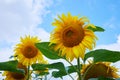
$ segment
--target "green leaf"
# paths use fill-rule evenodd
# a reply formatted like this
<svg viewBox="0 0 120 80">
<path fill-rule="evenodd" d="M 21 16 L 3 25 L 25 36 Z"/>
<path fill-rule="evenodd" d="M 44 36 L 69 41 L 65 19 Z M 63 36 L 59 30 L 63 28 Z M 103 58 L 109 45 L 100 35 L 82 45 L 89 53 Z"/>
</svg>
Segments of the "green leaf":
<svg viewBox="0 0 120 80">
<path fill-rule="evenodd" d="M 40 76 L 44 75 L 48 75 L 50 73 L 48 72 L 43 72 L 39 73 Z"/>
<path fill-rule="evenodd" d="M 65 76 L 72 73 L 76 72 L 76 69 L 75 68 L 77 68 L 77 65 L 74 65 L 74 67 L 73 66 L 69 66 L 65 67 L 66 71 L 67 72 L 63 71 L 65 72 L 59 71 L 53 71 L 52 75 L 56 78 L 61 77 L 62 79 L 62 76 Z"/>
<path fill-rule="evenodd" d="M 66 72 L 67 70 L 68 74 L 70 74 L 77 71 L 76 70 L 75 68 L 77 68 L 77 65 L 73 65 L 75 66 L 67 66 L 66 68 Z"/>
<path fill-rule="evenodd" d="M 46 64 L 33 64 L 32 66 L 33 70 L 46 70 L 46 68 L 50 70 L 53 69 L 52 76 L 56 78 L 61 77 L 62 79 L 62 77 L 72 73 L 76 72 L 76 69 L 74 68 L 77 68 L 77 65 L 74 65 L 74 67 L 72 66 L 67 66 L 66 68 L 62 62 L 56 62 L 58 63 Z M 57 72 L 56 70 L 57 68 Z M 81 66 L 82 66 L 82 65 L 81 64 Z"/>
<path fill-rule="evenodd" d="M 0 71 L 9 71 L 13 72 L 24 73 L 24 70 L 22 69 L 18 69 L 17 67 L 18 61 L 16 60 L 12 60 L 14 61 L 1 62 L 0 63 Z"/>
<path fill-rule="evenodd" d="M 59 53 L 52 48 L 56 45 L 54 44 L 53 44 L 50 46 L 49 47 L 50 42 L 43 42 L 41 43 L 37 43 L 35 44 L 37 48 L 41 51 L 43 55 L 50 59 L 60 59 L 61 57 L 57 54 Z"/>
<path fill-rule="evenodd" d="M 67 67 L 64 67 L 64 64 L 60 62 L 57 63 L 53 63 L 53 64 L 34 64 L 32 65 L 33 70 L 45 70 L 46 68 L 49 68 L 49 69 L 58 69 L 57 71 L 53 71 L 52 74 L 55 78 L 61 77 L 62 78 L 62 76 L 65 76 L 69 74 L 76 72 L 76 69 L 75 68 L 77 68 L 77 65 L 74 65 L 74 67 L 73 66 L 67 66 Z M 74 68 L 74 67 L 76 67 Z M 58 70 L 60 70 L 58 71 Z"/>
<path fill-rule="evenodd" d="M 33 70 L 41 70 L 50 69 L 48 70 L 54 69 L 52 70 L 57 69 L 57 71 L 53 71 L 52 74 L 53 76 L 57 78 L 58 77 L 62 77 L 63 73 L 65 76 L 67 74 L 65 68 L 64 64 L 61 62 L 56 62 L 58 63 L 46 64 L 33 64 L 32 66 Z M 59 74 L 59 75 L 58 76 L 58 74 Z"/>
<path fill-rule="evenodd" d="M 97 28 L 94 28 L 90 26 L 87 28 L 91 30 L 94 32 L 102 32 L 106 31 L 102 28 L 98 26 L 94 26 Z"/>
<path fill-rule="evenodd" d="M 47 68 L 52 69 L 65 70 L 64 64 L 61 62 L 56 62 L 58 63 L 46 64 L 38 64 L 40 63 L 34 64 L 32 66 L 33 70 L 45 70 Z"/>
<path fill-rule="evenodd" d="M 68 74 L 64 71 L 53 71 L 52 73 L 52 77 L 53 76 L 56 78 L 60 77 L 61 78 L 66 75 Z"/>
<path fill-rule="evenodd" d="M 109 62 L 116 62 L 120 60 L 120 52 L 118 51 L 112 51 L 104 49 L 100 49 L 92 51 L 91 51 L 86 54 L 85 55 L 84 61 L 86 61 L 89 57 L 93 57 L 95 63 L 96 62 L 106 61 Z"/>
</svg>

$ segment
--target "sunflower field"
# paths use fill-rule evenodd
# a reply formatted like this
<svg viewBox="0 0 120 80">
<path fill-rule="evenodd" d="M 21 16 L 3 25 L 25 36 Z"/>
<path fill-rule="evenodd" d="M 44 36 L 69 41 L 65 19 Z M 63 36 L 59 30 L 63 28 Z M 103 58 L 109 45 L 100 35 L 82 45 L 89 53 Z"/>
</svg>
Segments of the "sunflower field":
<svg viewBox="0 0 120 80">
<path fill-rule="evenodd" d="M 51 76 L 52 77 L 53 77 L 57 80 L 63 80 L 63 77 L 66 76 L 70 77 L 71 80 L 120 80 L 119 69 L 111 65 L 120 60 L 120 53 L 119 51 L 115 51 L 104 49 L 95 49 L 96 43 L 96 42 L 99 38 L 97 37 L 95 33 L 98 32 L 103 32 L 105 31 L 102 27 L 92 24 L 87 17 L 83 16 L 74 16 L 69 12 L 65 14 L 58 15 L 58 18 L 55 18 L 53 23 L 51 24 L 54 26 L 54 30 L 51 33 L 49 42 L 42 42 L 37 36 L 33 36 L 27 35 L 24 37 L 20 37 L 20 42 L 18 42 L 15 46 L 13 55 L 11 56 L 11 60 L 4 62 L 0 62 L 0 69 L 1 73 L 4 78 L 3 80 L 52 80 Z M 75 76 L 72 75 L 74 74 Z"/>
</svg>

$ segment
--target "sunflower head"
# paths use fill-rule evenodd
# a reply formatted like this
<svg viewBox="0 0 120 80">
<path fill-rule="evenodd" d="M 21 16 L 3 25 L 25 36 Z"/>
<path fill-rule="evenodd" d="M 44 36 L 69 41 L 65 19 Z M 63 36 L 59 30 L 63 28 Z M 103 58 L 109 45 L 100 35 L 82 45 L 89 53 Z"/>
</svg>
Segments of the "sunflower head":
<svg viewBox="0 0 120 80">
<path fill-rule="evenodd" d="M 37 61 L 40 62 L 44 61 L 42 54 L 35 46 L 35 43 L 37 43 L 41 41 L 36 37 L 27 36 L 24 38 L 21 37 L 21 42 L 18 44 L 16 46 L 14 52 L 15 50 L 15 54 L 14 55 L 18 57 L 16 58 L 20 61 L 19 62 L 23 63 L 22 64 L 27 66 L 37 62 Z"/>
<path fill-rule="evenodd" d="M 62 14 L 60 17 L 58 14 L 58 18 L 60 19 L 55 19 L 55 21 L 51 24 L 54 26 L 56 26 L 52 33 L 51 34 L 50 40 L 51 44 L 54 43 L 56 44 L 55 49 L 56 50 L 60 50 L 61 53 L 59 54 L 62 56 L 66 56 L 67 59 L 72 61 L 74 58 L 78 58 L 79 57 L 84 58 L 84 54 L 86 49 L 88 49 L 92 50 L 95 45 L 95 41 L 97 38 L 93 32 L 90 30 L 86 28 L 89 26 L 96 28 L 95 27 L 95 26 L 89 23 L 89 20 L 85 17 L 78 18 L 80 17 L 76 16 L 72 16 L 69 12 L 68 15 Z M 86 23 L 87 21 L 88 23 Z"/>
<path fill-rule="evenodd" d="M 119 78 L 120 76 L 117 74 L 118 70 L 116 67 L 112 66 L 111 67 L 109 62 L 99 62 L 95 64 L 93 64 L 91 63 L 87 65 L 83 65 L 81 72 L 83 76 L 85 73 L 86 73 L 85 78 L 84 80 L 88 80 L 90 78 L 97 78 L 102 76 L 108 78 L 106 77 L 111 78 Z M 86 72 L 87 71 L 87 74 Z"/>
<path fill-rule="evenodd" d="M 5 78 L 5 80 L 26 80 L 27 78 L 27 73 L 28 75 L 27 71 L 27 67 L 23 65 L 20 63 L 18 63 L 17 68 L 23 69 L 25 72 L 25 74 L 18 73 L 14 72 L 6 71 L 3 73 L 3 76 L 7 76 Z"/>
</svg>

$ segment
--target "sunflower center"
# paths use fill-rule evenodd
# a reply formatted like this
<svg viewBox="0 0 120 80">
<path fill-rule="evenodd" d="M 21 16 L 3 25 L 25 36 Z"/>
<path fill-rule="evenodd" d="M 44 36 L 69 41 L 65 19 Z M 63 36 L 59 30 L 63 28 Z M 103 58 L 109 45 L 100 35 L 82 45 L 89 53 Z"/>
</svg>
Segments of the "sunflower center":
<svg viewBox="0 0 120 80">
<path fill-rule="evenodd" d="M 94 65 L 93 66 L 93 67 L 89 69 L 89 70 L 85 77 L 85 80 L 88 80 L 90 78 L 94 78 L 102 76 L 107 77 L 114 77 L 112 74 L 112 69 L 107 66 L 103 64 L 96 64 Z M 88 66 L 86 70 L 90 67 Z"/>
<path fill-rule="evenodd" d="M 12 77 L 16 80 L 20 80 L 25 78 L 25 75 L 19 73 L 11 72 Z"/>
<path fill-rule="evenodd" d="M 23 55 L 27 58 L 32 58 L 36 56 L 38 52 L 37 48 L 33 46 L 26 46 L 23 51 Z"/>
<path fill-rule="evenodd" d="M 20 63 L 18 63 L 17 68 L 24 69 L 25 71 L 25 75 L 20 73 L 12 72 L 10 72 L 12 77 L 16 80 L 20 80 L 25 78 L 25 76 L 27 73 L 27 68 L 23 65 Z"/>
<path fill-rule="evenodd" d="M 84 36 L 84 32 L 82 27 L 77 25 L 74 25 L 75 27 L 72 26 L 67 28 L 63 30 L 62 35 L 62 41 L 64 46 L 68 47 L 72 47 L 78 45 L 79 45 L 79 43 L 83 40 Z"/>
</svg>

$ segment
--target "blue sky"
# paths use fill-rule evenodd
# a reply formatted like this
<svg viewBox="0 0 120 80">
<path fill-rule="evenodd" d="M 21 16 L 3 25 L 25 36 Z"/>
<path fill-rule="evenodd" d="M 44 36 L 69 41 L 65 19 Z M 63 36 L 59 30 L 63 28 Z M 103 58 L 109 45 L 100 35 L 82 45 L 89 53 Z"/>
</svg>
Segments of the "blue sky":
<svg viewBox="0 0 120 80">
<path fill-rule="evenodd" d="M 9 56 L 13 55 L 13 50 L 17 42 L 18 43 L 21 35 L 23 37 L 26 35 L 30 35 L 37 36 L 43 41 L 49 41 L 50 32 L 52 31 L 54 27 L 50 24 L 54 21 L 55 16 L 56 18 L 59 13 L 60 15 L 63 13 L 67 14 L 69 11 L 72 15 L 76 15 L 87 16 L 91 23 L 96 24 L 94 25 L 100 26 L 105 29 L 105 32 L 100 33 L 98 32 L 95 34 L 98 36 L 99 40 L 98 39 L 96 48 L 103 48 L 113 50 L 119 50 L 120 52 L 120 14 L 119 16 L 120 10 L 120 0 L 0 0 L 0 29 L 0 54 L 2 54 L 0 58 L 0 62 L 9 60 Z M 120 67 L 119 62 L 116 66 Z"/>
<path fill-rule="evenodd" d="M 120 7 L 119 9 L 120 2 L 119 0 L 113 1 L 115 0 L 75 0 L 77 1 L 71 0 L 64 0 L 64 1 L 62 0 L 59 4 L 54 6 L 54 3 L 49 9 L 51 10 L 50 14 L 43 18 L 44 22 L 41 24 L 44 29 L 49 32 L 52 31 L 53 28 L 51 28 L 51 23 L 53 20 L 53 16 L 57 14 L 65 13 L 70 12 L 74 15 L 76 15 L 80 14 L 82 16 L 87 16 L 93 24 L 103 27 L 106 31 L 103 33 L 97 33 L 99 40 L 98 39 L 98 44 L 106 44 L 115 43 L 117 38 L 117 37 L 120 33 L 119 28 L 120 30 L 120 19 L 119 21 L 120 15 L 119 16 Z"/>
</svg>

